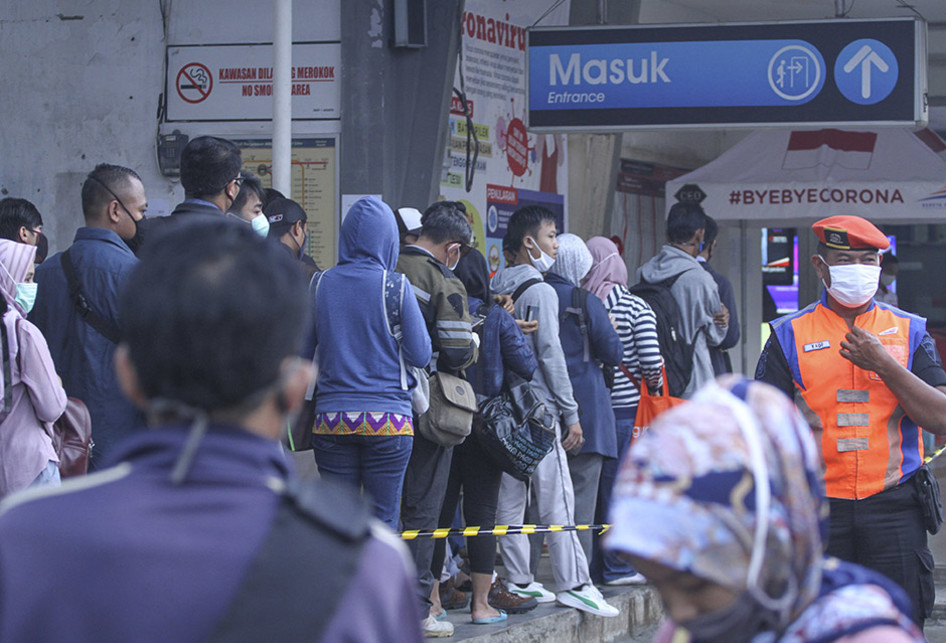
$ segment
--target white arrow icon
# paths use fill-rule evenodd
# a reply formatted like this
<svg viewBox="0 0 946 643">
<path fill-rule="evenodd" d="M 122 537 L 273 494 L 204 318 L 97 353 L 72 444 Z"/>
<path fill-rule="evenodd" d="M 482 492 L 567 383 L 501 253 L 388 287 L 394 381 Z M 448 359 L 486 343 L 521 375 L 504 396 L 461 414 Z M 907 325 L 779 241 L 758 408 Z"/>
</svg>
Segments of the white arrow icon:
<svg viewBox="0 0 946 643">
<path fill-rule="evenodd" d="M 871 92 L 871 64 L 877 67 L 880 72 L 887 72 L 889 68 L 888 64 L 868 45 L 865 44 L 843 67 L 844 72 L 851 73 L 859 64 L 861 67 L 861 94 L 862 98 L 866 99 L 870 98 Z"/>
</svg>

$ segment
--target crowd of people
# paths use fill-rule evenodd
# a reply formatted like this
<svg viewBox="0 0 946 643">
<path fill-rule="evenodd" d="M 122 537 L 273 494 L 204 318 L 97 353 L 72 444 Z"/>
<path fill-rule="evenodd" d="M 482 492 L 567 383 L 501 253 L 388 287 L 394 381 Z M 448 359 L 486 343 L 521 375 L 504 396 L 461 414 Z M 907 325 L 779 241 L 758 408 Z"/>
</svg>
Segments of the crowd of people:
<svg viewBox="0 0 946 643">
<path fill-rule="evenodd" d="M 102 163 L 87 175 L 80 194 L 84 221 L 67 250 L 47 258 L 41 213 L 23 198 L 0 200 L 0 281 L 3 351 L 0 495 L 12 495 L 0 513 L 0 640 L 11 641 L 235 640 L 233 632 L 276 632 L 328 640 L 403 641 L 454 634 L 446 610 L 469 607 L 472 624 L 493 624 L 551 602 L 600 616 L 618 616 L 598 587 L 654 583 L 669 609 L 663 641 L 681 626 L 703 641 L 748 641 L 758 632 L 776 632 L 786 640 L 826 640 L 824 632 L 898 631 L 899 640 L 915 640 L 933 599 L 923 564 L 928 555 L 914 476 L 923 458 L 918 425 L 946 433 L 946 375 L 919 318 L 872 300 L 880 278 L 881 232 L 854 216 L 815 224 L 822 246 L 814 268 L 827 287 L 822 302 L 775 322 L 756 375 L 793 398 L 821 443 L 819 450 L 789 400 L 766 385 L 733 376 L 727 350 L 740 341 L 733 285 L 710 265 L 719 227 L 697 204 L 677 203 L 667 215 L 667 244 L 637 271 L 636 287 L 613 240 L 562 233 L 550 209 L 524 206 L 510 216 L 502 246 L 507 263 L 491 278 L 463 203 L 438 200 L 421 212 L 365 197 L 355 202 L 341 224 L 337 266 L 322 271 L 309 256 L 307 212 L 242 169 L 239 148 L 225 139 L 198 136 L 183 149 L 180 176 L 185 198 L 168 217 L 148 218 L 145 185 L 132 169 Z M 502 394 L 511 378 L 526 380 L 551 415 L 552 446 L 525 481 L 494 460 L 476 433 L 448 440 L 438 419 L 457 412 L 443 381 L 467 384 L 479 406 Z M 403 545 L 392 532 L 466 526 L 605 523 L 615 523 L 608 537 L 565 531 L 545 534 L 554 588 L 535 579 L 543 537 L 482 534 L 461 542 L 417 537 Z M 93 424 L 90 475 L 62 487 L 51 425 L 66 408 L 67 395 L 85 402 Z M 320 481 L 299 482 L 280 442 L 293 423 L 309 435 Z M 661 417 L 642 438 L 636 417 L 642 394 L 657 395 L 665 388 L 688 402 Z M 891 579 L 822 557 L 824 543 L 832 555 L 876 569 Z M 830 539 L 825 518 L 824 487 L 831 501 Z M 305 577 L 312 564 L 326 582 Z M 505 573 L 494 570 L 498 549 Z"/>
</svg>

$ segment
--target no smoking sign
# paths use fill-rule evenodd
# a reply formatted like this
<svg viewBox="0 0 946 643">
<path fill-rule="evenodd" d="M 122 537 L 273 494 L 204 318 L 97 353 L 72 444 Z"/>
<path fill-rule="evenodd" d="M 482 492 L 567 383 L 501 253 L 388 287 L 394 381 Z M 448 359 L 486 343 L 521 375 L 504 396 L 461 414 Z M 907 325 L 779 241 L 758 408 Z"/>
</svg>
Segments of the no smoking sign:
<svg viewBox="0 0 946 643">
<path fill-rule="evenodd" d="M 189 103 L 195 104 L 203 101 L 209 96 L 213 86 L 213 79 L 209 69 L 203 64 L 194 62 L 184 65 L 180 70 L 176 79 L 176 86 L 177 92 L 181 99 Z"/>
</svg>

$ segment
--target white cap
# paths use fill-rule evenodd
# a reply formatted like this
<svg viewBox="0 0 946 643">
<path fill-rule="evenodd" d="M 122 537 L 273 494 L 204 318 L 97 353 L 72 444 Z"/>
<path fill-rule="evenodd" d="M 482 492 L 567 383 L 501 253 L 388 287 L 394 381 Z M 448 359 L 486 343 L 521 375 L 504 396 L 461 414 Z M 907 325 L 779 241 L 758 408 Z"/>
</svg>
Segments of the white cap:
<svg viewBox="0 0 946 643">
<path fill-rule="evenodd" d="M 419 230 L 422 226 L 421 220 L 422 214 L 418 209 L 410 207 L 401 207 L 395 212 L 403 225 L 405 231 L 410 232 Z"/>
</svg>

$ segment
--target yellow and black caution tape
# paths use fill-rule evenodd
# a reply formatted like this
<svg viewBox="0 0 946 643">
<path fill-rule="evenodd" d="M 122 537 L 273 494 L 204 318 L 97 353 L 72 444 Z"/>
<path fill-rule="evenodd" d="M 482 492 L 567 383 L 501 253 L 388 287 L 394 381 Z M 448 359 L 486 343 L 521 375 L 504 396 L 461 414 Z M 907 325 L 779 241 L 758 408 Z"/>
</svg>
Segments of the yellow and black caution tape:
<svg viewBox="0 0 946 643">
<path fill-rule="evenodd" d="M 610 528 L 611 524 L 571 525 L 547 525 L 525 524 L 520 526 L 514 525 L 496 525 L 492 527 L 474 526 L 454 529 L 448 528 L 429 530 L 409 530 L 398 533 L 403 540 L 413 540 L 419 538 L 443 539 L 452 536 L 462 536 L 466 537 L 492 535 L 501 536 L 508 535 L 553 533 L 575 531 L 598 531 L 601 535 Z"/>
<path fill-rule="evenodd" d="M 936 451 L 931 455 L 924 459 L 924 464 L 928 464 L 935 459 L 941 455 L 946 450 L 946 446 L 943 446 Z"/>
</svg>

